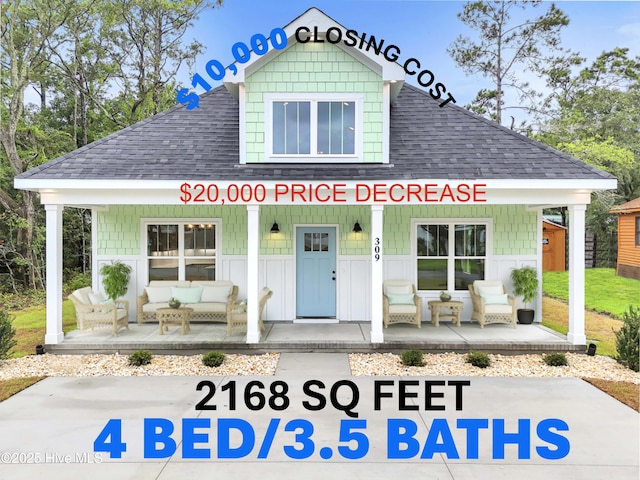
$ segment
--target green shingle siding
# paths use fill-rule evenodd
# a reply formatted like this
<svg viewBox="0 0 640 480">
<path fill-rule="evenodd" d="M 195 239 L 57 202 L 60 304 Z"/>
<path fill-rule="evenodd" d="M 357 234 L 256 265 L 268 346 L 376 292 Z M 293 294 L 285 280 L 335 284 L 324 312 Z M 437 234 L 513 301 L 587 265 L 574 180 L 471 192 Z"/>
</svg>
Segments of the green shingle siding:
<svg viewBox="0 0 640 480">
<path fill-rule="evenodd" d="M 387 206 L 384 211 L 383 254 L 388 255 L 409 255 L 411 251 L 411 218 L 431 218 L 444 219 L 467 218 L 493 218 L 493 255 L 533 255 L 537 254 L 536 233 L 537 216 L 535 212 L 527 212 L 524 206 L 514 205 L 485 206 Z M 111 206 L 109 212 L 98 212 L 98 255 L 141 255 L 140 225 L 143 218 L 166 218 L 221 219 L 223 255 L 243 255 L 247 254 L 246 211 L 244 206 L 190 206 Z M 368 255 L 370 251 L 370 208 L 364 205 L 346 206 L 272 206 L 261 206 L 260 213 L 261 255 L 292 255 L 294 251 L 293 225 L 326 224 L 339 226 L 339 251 L 341 255 Z M 275 220 L 280 228 L 280 234 L 270 234 L 270 228 Z M 353 226 L 357 220 L 364 230 L 357 234 L 352 232 Z"/>
<path fill-rule="evenodd" d="M 265 132 L 264 105 L 264 94 L 284 92 L 289 93 L 316 93 L 320 92 L 357 93 L 364 95 L 364 115 L 363 150 L 362 155 L 365 162 L 382 162 L 382 123 L 383 83 L 380 76 L 334 45 L 326 44 L 303 45 L 295 44 L 246 79 L 246 109 L 245 132 L 250 133 Z M 246 136 L 246 162 L 262 162 L 265 158 L 264 136 L 252 137 Z"/>
</svg>

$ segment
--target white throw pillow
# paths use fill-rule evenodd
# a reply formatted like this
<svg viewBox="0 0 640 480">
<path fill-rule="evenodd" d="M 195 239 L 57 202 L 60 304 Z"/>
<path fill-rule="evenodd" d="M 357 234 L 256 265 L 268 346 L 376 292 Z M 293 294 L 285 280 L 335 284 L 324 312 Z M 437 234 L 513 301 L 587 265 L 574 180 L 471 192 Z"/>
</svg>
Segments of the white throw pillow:
<svg viewBox="0 0 640 480">
<path fill-rule="evenodd" d="M 390 295 L 407 294 L 413 294 L 413 290 L 412 286 L 407 284 L 408 285 L 386 285 L 385 288 L 385 292 L 387 295 L 392 294 Z"/>
<path fill-rule="evenodd" d="M 201 299 L 201 303 L 226 303 L 233 287 L 229 285 L 225 285 L 223 286 L 203 286 L 203 288 Z"/>
<path fill-rule="evenodd" d="M 90 292 L 91 294 L 91 289 L 88 287 L 80 289 L 79 289 L 74 292 L 74 295 L 79 299 L 81 303 L 87 305 L 92 303 L 89 297 Z"/>
<path fill-rule="evenodd" d="M 168 303 L 171 297 L 172 287 L 145 287 L 146 292 L 150 303 Z"/>
<path fill-rule="evenodd" d="M 96 293 L 93 292 L 89 293 L 89 299 L 91 304 L 96 305 L 103 303 L 106 299 L 104 295 L 100 292 Z"/>
<path fill-rule="evenodd" d="M 504 293 L 502 285 L 479 285 L 476 287 L 478 295 L 500 295 Z"/>
</svg>

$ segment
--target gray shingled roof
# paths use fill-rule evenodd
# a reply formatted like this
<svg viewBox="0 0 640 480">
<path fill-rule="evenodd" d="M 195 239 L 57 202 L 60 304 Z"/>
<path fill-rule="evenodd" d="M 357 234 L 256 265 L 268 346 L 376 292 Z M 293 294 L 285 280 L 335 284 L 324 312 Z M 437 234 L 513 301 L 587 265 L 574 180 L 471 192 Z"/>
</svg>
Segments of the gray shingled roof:
<svg viewBox="0 0 640 480">
<path fill-rule="evenodd" d="M 222 86 L 200 96 L 200 108 L 189 111 L 179 105 L 17 176 L 23 179 L 86 179 L 195 180 L 335 180 L 430 179 L 607 179 L 612 177 L 608 174 L 451 104 L 441 108 L 427 93 L 406 84 L 391 108 L 389 165 L 337 164 L 326 165 L 312 164 L 239 164 L 238 102 Z"/>
</svg>

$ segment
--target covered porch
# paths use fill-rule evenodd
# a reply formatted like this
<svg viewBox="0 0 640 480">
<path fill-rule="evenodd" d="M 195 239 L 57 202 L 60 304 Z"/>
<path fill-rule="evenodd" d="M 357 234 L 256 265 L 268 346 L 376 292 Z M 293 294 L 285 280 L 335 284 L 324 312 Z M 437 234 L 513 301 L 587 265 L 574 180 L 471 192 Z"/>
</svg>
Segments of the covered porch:
<svg viewBox="0 0 640 480">
<path fill-rule="evenodd" d="M 267 322 L 259 344 L 247 344 L 245 333 L 227 334 L 226 325 L 217 323 L 203 324 L 192 324 L 189 332 L 182 336 L 180 327 L 172 327 L 160 336 L 157 324 L 130 325 L 129 330 L 121 330 L 117 337 L 106 331 L 85 331 L 75 330 L 67 333 L 63 343 L 46 346 L 47 352 L 60 354 L 115 353 L 127 354 L 139 349 L 147 349 L 157 354 L 196 354 L 216 349 L 228 352 L 262 353 L 267 352 L 306 352 L 311 351 L 344 352 L 401 351 L 413 348 L 432 353 L 459 352 L 478 350 L 507 354 L 534 353 L 553 351 L 584 351 L 584 347 L 568 341 L 567 337 L 538 324 L 520 325 L 516 330 L 505 324 L 488 325 L 484 328 L 464 321 L 459 328 L 448 322 L 442 322 L 438 328 L 424 321 L 420 330 L 413 325 L 393 325 L 383 330 L 385 339 L 383 344 L 372 342 L 370 324 L 365 322 L 343 322 L 331 324 L 301 324 L 286 322 Z"/>
<path fill-rule="evenodd" d="M 100 264 L 119 259 L 132 266 L 134 274 L 128 292 L 130 329 L 111 339 L 100 333 L 72 332 L 63 336 L 61 323 L 62 257 L 62 205 L 47 205 L 47 331 L 45 342 L 52 350 L 71 348 L 93 350 L 96 345 L 105 345 L 104 350 L 150 348 L 176 343 L 169 350 L 228 348 L 247 350 L 294 349 L 338 349 L 351 350 L 420 348 L 430 350 L 479 349 L 513 351 L 512 342 L 524 348 L 532 342 L 526 326 L 511 327 L 495 325 L 481 330 L 476 324 L 468 324 L 470 305 L 466 305 L 462 315 L 463 327 L 459 329 L 436 329 L 429 324 L 427 301 L 437 297 L 438 291 L 420 293 L 423 302 L 422 329 L 400 325 L 384 329 L 382 315 L 382 283 L 388 279 L 406 279 L 416 282 L 415 254 L 409 254 L 407 245 L 417 243 L 415 231 L 420 221 L 414 217 L 442 216 L 455 223 L 476 222 L 479 217 L 486 218 L 488 237 L 495 236 L 495 248 L 487 247 L 485 278 L 500 279 L 508 286 L 508 270 L 522 264 L 533 264 L 541 274 L 542 242 L 542 205 L 532 204 L 541 192 L 532 191 L 516 205 L 514 195 L 488 206 L 454 206 L 428 207 L 368 205 L 351 204 L 343 207 L 316 207 L 319 212 L 332 208 L 333 216 L 319 217 L 323 227 L 327 225 L 344 234 L 346 246 L 351 242 L 359 246 L 358 251 L 342 253 L 337 244 L 337 314 L 325 324 L 297 324 L 291 294 L 295 285 L 295 252 L 274 254 L 263 250 L 271 244 L 291 246 L 298 226 L 317 225 L 319 221 L 310 216 L 298 222 L 287 221 L 294 207 L 307 212 L 307 207 L 240 205 L 233 207 L 175 207 L 172 214 L 178 223 L 200 211 L 199 218 L 220 218 L 220 225 L 225 224 L 226 245 L 246 243 L 243 252 L 216 257 L 222 277 L 240 286 L 240 297 L 247 300 L 247 335 L 226 336 L 226 325 L 192 325 L 193 333 L 187 336 L 157 338 L 157 324 L 137 326 L 132 312 L 136 297 L 148 283 L 147 232 L 147 209 L 163 207 L 117 206 L 93 209 L 95 246 L 101 229 L 106 238 L 105 245 L 117 246 L 124 241 L 133 246 L 126 250 L 97 252 L 93 260 L 93 288 L 98 291 L 102 282 L 98 274 Z M 561 199 L 579 201 L 568 206 L 572 218 L 569 248 L 571 279 L 569 289 L 569 333 L 562 342 L 582 350 L 586 342 L 584 327 L 584 218 L 588 194 L 565 194 Z M 275 292 L 266 309 L 267 330 L 261 333 L 258 328 L 258 291 L 265 284 Z M 132 235 L 122 240 L 95 220 L 100 215 L 111 219 L 108 224 L 123 231 L 127 218 Z M 522 228 L 528 240 L 520 240 L 520 232 L 516 231 L 514 214 L 527 220 Z M 365 232 L 353 233 L 349 231 L 355 218 L 365 227 Z M 454 298 L 469 303 L 468 294 L 464 290 L 455 292 Z M 276 218 L 280 223 L 281 232 L 275 236 L 269 229 Z M 541 312 L 541 284 L 535 310 Z M 509 249 L 520 244 L 528 247 L 527 251 Z M 548 338 L 540 342 L 557 344 L 558 338 Z M 138 212 L 136 217 L 123 215 L 130 211 Z M 233 214 L 238 228 L 226 216 Z"/>
</svg>

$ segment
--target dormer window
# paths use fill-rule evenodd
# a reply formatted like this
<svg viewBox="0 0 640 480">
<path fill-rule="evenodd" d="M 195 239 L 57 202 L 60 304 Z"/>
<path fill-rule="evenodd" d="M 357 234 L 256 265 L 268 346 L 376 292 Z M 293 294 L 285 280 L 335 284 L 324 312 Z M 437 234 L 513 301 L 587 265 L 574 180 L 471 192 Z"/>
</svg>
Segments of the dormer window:
<svg viewBox="0 0 640 480">
<path fill-rule="evenodd" d="M 266 130 L 265 135 L 267 161 L 283 162 L 314 161 L 319 162 L 361 162 L 362 140 L 362 118 L 363 100 L 361 95 L 345 94 L 305 94 L 265 95 Z"/>
</svg>

